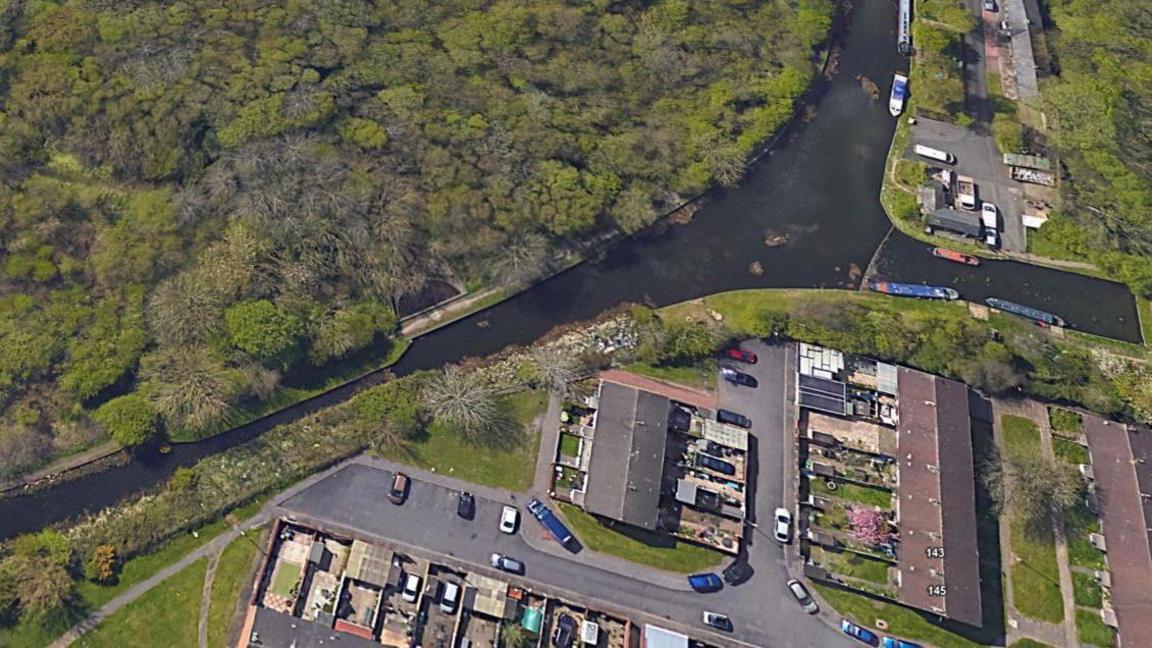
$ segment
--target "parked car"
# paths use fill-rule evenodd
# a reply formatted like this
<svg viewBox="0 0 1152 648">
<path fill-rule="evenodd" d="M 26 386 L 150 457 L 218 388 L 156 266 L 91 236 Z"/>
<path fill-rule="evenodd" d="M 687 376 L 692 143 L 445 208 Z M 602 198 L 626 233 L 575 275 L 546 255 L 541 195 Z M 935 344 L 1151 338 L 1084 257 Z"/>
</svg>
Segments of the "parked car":
<svg viewBox="0 0 1152 648">
<path fill-rule="evenodd" d="M 729 617 L 725 615 L 708 611 L 703 611 L 703 620 L 704 624 L 716 629 L 726 632 L 731 632 L 733 629 L 733 625 Z"/>
<path fill-rule="evenodd" d="M 736 413 L 729 410 L 722 409 L 718 409 L 716 416 L 717 421 L 724 423 L 738 426 L 744 428 L 751 428 L 752 424 L 751 419 L 741 414 Z"/>
<path fill-rule="evenodd" d="M 774 515 L 774 536 L 777 541 L 787 545 L 791 540 L 791 531 L 792 519 L 791 514 L 786 508 L 776 508 Z"/>
<path fill-rule="evenodd" d="M 992 249 L 997 249 L 1000 245 L 1000 240 L 999 231 L 992 229 L 985 229 L 985 235 L 984 242 L 986 246 Z"/>
<path fill-rule="evenodd" d="M 997 12 L 998 8 L 995 0 L 984 0 L 983 5 L 983 10 L 991 12 Z"/>
<path fill-rule="evenodd" d="M 819 610 L 819 606 L 811 596 L 804 584 L 798 580 L 792 579 L 787 582 L 787 586 L 791 594 L 808 614 L 816 614 Z"/>
<path fill-rule="evenodd" d="M 410 478 L 404 473 L 400 472 L 396 472 L 393 477 L 392 484 L 387 496 L 392 503 L 398 505 L 402 505 L 407 499 L 410 487 Z"/>
<path fill-rule="evenodd" d="M 491 566 L 500 570 L 516 574 L 523 574 L 524 570 L 524 566 L 520 561 L 498 553 L 492 553 L 490 559 Z"/>
<path fill-rule="evenodd" d="M 737 586 L 747 581 L 754 575 L 754 571 L 748 563 L 743 560 L 737 560 L 724 569 L 722 573 L 723 579 L 728 585 Z"/>
<path fill-rule="evenodd" d="M 729 367 L 722 367 L 720 370 L 721 377 L 734 385 L 750 387 L 754 388 L 758 386 L 758 382 L 752 375 L 737 371 Z"/>
<path fill-rule="evenodd" d="M 871 646 L 877 646 L 879 642 L 877 635 L 870 631 L 854 624 L 846 620 L 841 620 L 840 628 L 845 634 Z"/>
<path fill-rule="evenodd" d="M 558 619 L 557 626 L 552 639 L 553 646 L 557 648 L 570 648 L 574 642 L 576 629 L 576 622 L 574 618 L 567 614 L 561 614 Z"/>
<path fill-rule="evenodd" d="M 459 517 L 470 520 L 475 516 L 475 498 L 470 492 L 462 491 L 459 496 L 458 500 L 457 513 Z"/>
<path fill-rule="evenodd" d="M 459 584 L 453 582 L 445 581 L 441 583 L 441 593 L 439 599 L 439 607 L 445 613 L 450 615 L 455 614 L 460 599 L 461 589 Z"/>
<path fill-rule="evenodd" d="M 503 533 L 510 534 L 515 533 L 518 525 L 519 514 L 516 508 L 505 504 L 502 510 L 500 520 L 500 529 Z"/>
<path fill-rule="evenodd" d="M 922 645 L 902 640 L 891 637 L 885 636 L 882 641 L 882 648 L 922 648 Z"/>
<path fill-rule="evenodd" d="M 699 466 L 727 476 L 734 476 L 736 473 L 736 468 L 734 464 L 702 453 L 695 454 L 695 463 Z"/>
<path fill-rule="evenodd" d="M 726 358 L 749 364 L 753 364 L 757 363 L 758 359 L 757 355 L 752 352 L 743 350 L 739 348 L 733 347 L 731 348 L 723 349 L 722 355 Z"/>
<path fill-rule="evenodd" d="M 411 603 L 415 603 L 419 597 L 421 582 L 421 577 L 415 574 L 407 574 L 404 583 L 402 591 L 402 599 Z"/>
<path fill-rule="evenodd" d="M 713 573 L 702 573 L 689 576 L 688 581 L 693 590 L 699 593 L 709 593 L 717 591 L 723 588 L 723 582 L 720 577 Z"/>
</svg>

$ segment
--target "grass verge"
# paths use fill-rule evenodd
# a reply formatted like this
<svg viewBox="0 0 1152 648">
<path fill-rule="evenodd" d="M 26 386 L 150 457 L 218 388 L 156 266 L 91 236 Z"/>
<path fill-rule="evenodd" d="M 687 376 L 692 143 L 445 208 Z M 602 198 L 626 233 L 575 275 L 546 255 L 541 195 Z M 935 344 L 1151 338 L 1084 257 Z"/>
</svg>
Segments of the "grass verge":
<svg viewBox="0 0 1152 648">
<path fill-rule="evenodd" d="M 1089 449 L 1083 445 L 1058 437 L 1053 437 L 1052 441 L 1053 445 L 1053 452 L 1058 460 L 1071 464 L 1091 464 Z"/>
<path fill-rule="evenodd" d="M 864 596 L 818 584 L 813 584 L 815 591 L 824 598 L 826 602 L 842 614 L 860 625 L 871 628 L 879 634 L 893 635 L 911 640 L 927 642 L 937 646 L 945 646 L 959 648 L 976 647 L 981 645 L 933 623 L 916 611 L 898 605 L 881 602 Z M 874 626 L 876 619 L 882 619 L 887 623 L 888 629 L 882 631 Z"/>
<path fill-rule="evenodd" d="M 1101 586 L 1096 580 L 1093 575 L 1080 572 L 1072 572 L 1075 605 L 1099 609 L 1102 605 L 1103 595 Z"/>
<path fill-rule="evenodd" d="M 659 380 L 683 385 L 712 392 L 715 388 L 718 366 L 717 360 L 711 359 L 706 359 L 695 365 L 675 366 L 656 366 L 643 363 L 635 363 L 622 368 L 627 371 Z"/>
<path fill-rule="evenodd" d="M 588 549 L 663 570 L 687 574 L 711 569 L 723 560 L 724 554 L 706 548 L 680 541 L 668 535 L 652 533 L 637 529 L 622 527 L 618 529 L 606 526 L 593 516 L 572 505 L 560 503 L 559 508 L 576 536 Z"/>
<path fill-rule="evenodd" d="M 208 635 L 208 645 L 212 648 L 225 648 L 227 644 L 229 624 L 238 608 L 238 600 L 245 586 L 252 577 L 254 559 L 257 554 L 256 538 L 249 539 L 242 537 L 235 540 L 225 548 L 220 557 L 213 581 L 207 625 Z"/>
<path fill-rule="evenodd" d="M 142 639 L 150 638 L 162 641 L 167 648 L 197 648 L 199 606 L 207 563 L 207 559 L 200 559 L 104 620 L 93 630 L 84 636 L 74 644 L 83 648 L 119 647 L 140 645 Z"/>
</svg>

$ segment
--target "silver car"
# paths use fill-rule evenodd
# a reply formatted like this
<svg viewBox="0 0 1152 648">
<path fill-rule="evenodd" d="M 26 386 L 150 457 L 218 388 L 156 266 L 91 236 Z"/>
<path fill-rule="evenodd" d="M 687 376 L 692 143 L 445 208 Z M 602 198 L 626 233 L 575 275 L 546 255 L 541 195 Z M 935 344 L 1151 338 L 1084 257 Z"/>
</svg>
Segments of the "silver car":
<svg viewBox="0 0 1152 648">
<path fill-rule="evenodd" d="M 787 586 L 790 592 L 808 614 L 815 614 L 819 611 L 819 607 L 802 582 L 792 579 L 787 582 Z"/>
</svg>

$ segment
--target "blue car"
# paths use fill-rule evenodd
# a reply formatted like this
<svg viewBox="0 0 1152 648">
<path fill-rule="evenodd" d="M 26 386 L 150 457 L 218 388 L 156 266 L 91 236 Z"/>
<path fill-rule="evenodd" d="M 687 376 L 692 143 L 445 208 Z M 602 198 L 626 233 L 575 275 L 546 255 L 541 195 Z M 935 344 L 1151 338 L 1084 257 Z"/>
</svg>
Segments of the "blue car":
<svg viewBox="0 0 1152 648">
<path fill-rule="evenodd" d="M 882 643 L 883 648 L 921 648 L 923 647 L 919 644 L 901 640 L 892 637 L 884 636 Z"/>
<path fill-rule="evenodd" d="M 718 591 L 723 588 L 723 583 L 720 577 L 713 573 L 703 573 L 689 576 L 688 581 L 693 590 L 700 593 L 709 593 Z"/>
<path fill-rule="evenodd" d="M 879 637 L 870 631 L 854 624 L 846 620 L 842 619 L 840 628 L 845 634 L 871 646 L 877 646 L 879 643 Z"/>
</svg>

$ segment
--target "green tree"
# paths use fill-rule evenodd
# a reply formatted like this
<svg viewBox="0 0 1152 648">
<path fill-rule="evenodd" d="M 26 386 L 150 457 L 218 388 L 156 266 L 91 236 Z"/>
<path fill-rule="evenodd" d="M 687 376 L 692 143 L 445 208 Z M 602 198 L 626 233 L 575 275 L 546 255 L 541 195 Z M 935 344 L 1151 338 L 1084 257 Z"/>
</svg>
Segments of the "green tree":
<svg viewBox="0 0 1152 648">
<path fill-rule="evenodd" d="M 299 351 L 304 332 L 303 322 L 297 317 L 282 310 L 268 300 L 257 300 L 238 303 L 224 310 L 224 317 L 231 340 L 234 346 L 260 359 L 277 361 L 284 365 L 290 364 Z"/>
<path fill-rule="evenodd" d="M 92 415 L 94 420 L 105 428 L 113 439 L 122 446 L 136 446 L 144 443 L 153 437 L 157 431 L 158 414 L 146 398 L 138 394 L 127 394 L 113 399 L 100 406 Z"/>
<path fill-rule="evenodd" d="M 21 612 L 28 616 L 39 617 L 67 605 L 72 598 L 74 591 L 74 581 L 65 567 L 51 560 L 41 557 L 16 554 L 0 562 L 0 581 L 7 583 L 18 601 Z"/>
</svg>

